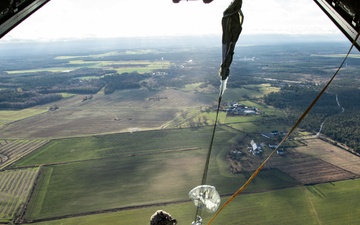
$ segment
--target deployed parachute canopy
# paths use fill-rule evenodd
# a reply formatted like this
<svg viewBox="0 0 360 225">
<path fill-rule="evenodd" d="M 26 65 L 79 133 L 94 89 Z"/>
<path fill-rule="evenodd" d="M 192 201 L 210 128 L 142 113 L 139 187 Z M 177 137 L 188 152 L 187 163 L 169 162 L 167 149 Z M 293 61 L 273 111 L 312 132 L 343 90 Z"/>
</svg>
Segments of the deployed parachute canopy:
<svg viewBox="0 0 360 225">
<path fill-rule="evenodd" d="M 230 71 L 230 65 L 232 62 L 235 46 L 238 39 L 242 30 L 242 27 L 244 16 L 241 10 L 242 0 L 234 0 L 227 9 L 223 12 L 222 25 L 223 32 L 222 39 L 222 62 L 219 73 L 221 80 L 225 80 L 228 78 Z"/>
<path fill-rule="evenodd" d="M 230 73 L 230 66 L 232 62 L 235 46 L 238 39 L 242 30 L 242 27 L 244 16 L 241 10 L 242 0 L 234 0 L 224 12 L 223 14 L 222 23 L 223 34 L 222 37 L 222 62 L 220 67 L 219 74 L 221 78 L 220 93 L 220 98 L 224 94 L 226 87 L 227 83 L 227 79 Z"/>
<path fill-rule="evenodd" d="M 189 197 L 194 203 L 198 208 L 204 208 L 209 212 L 213 213 L 216 212 L 220 205 L 220 196 L 218 192 L 216 190 L 214 186 L 206 185 L 201 185 L 196 187 L 189 192 Z"/>
</svg>

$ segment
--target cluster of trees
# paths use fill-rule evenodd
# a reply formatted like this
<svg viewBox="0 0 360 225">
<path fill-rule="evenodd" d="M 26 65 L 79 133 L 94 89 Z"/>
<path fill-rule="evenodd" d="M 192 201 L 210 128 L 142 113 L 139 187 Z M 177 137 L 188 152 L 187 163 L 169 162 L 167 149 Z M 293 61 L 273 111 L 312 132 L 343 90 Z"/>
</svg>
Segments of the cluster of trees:
<svg viewBox="0 0 360 225">
<path fill-rule="evenodd" d="M 117 90 L 126 89 L 132 89 L 139 88 L 141 87 L 140 82 L 150 77 L 150 75 L 148 74 L 140 74 L 136 72 L 132 72 L 134 73 L 126 73 L 111 75 L 105 76 L 101 79 L 106 85 L 104 90 L 105 94 L 110 94 Z"/>
<path fill-rule="evenodd" d="M 200 116 L 202 117 L 193 118 L 189 119 L 189 125 L 191 128 L 195 128 L 203 126 L 209 125 L 209 121 L 208 117 L 204 116 Z M 212 123 L 214 122 L 213 120 Z"/>
<path fill-rule="evenodd" d="M 322 125 L 321 133 L 322 133 L 339 142 L 344 143 L 351 147 L 360 153 L 360 116 L 358 113 L 360 109 L 360 105 L 353 103 L 360 102 L 360 90 L 356 87 L 342 86 L 336 85 L 330 88 L 328 92 L 325 92 L 300 125 L 300 127 L 317 133 Z M 289 86 L 283 87 L 280 92 L 268 94 L 264 99 L 267 104 L 272 105 L 287 112 L 286 117 L 282 119 L 290 125 L 291 125 L 297 120 L 315 98 L 320 91 L 319 87 L 306 85 L 306 86 L 299 85 L 297 86 Z"/>
<path fill-rule="evenodd" d="M 288 85 L 283 87 L 282 87 L 280 92 L 275 93 L 271 93 L 264 97 L 264 101 L 268 104 L 281 109 L 288 109 L 294 111 L 303 111 L 306 109 L 319 93 L 321 90 L 318 86 L 312 85 Z M 336 94 L 329 92 L 325 92 L 321 97 L 312 110 L 312 113 L 320 113 L 326 115 L 332 115 L 338 113 L 340 110 L 338 105 L 336 101 Z"/>
<path fill-rule="evenodd" d="M 50 93 L 59 93 L 63 92 L 77 94 L 94 94 L 98 92 L 105 84 L 102 80 L 98 79 L 80 80 L 82 79 L 72 79 L 65 83 L 46 88 L 38 89 L 40 93 L 45 93 L 43 94 Z"/>
<path fill-rule="evenodd" d="M 67 91 L 68 93 L 73 91 L 76 93 L 78 88 L 82 92 L 84 92 L 84 89 L 89 89 L 88 93 L 94 93 L 93 88 L 89 88 L 90 86 L 95 87 L 101 87 L 105 85 L 95 77 L 100 77 L 106 74 L 112 73 L 116 71 L 97 69 L 89 69 L 85 68 L 83 69 L 79 69 L 69 72 L 45 72 L 27 73 L 16 75 L 12 74 L 4 75 L 2 77 L 2 82 L 0 83 L 0 87 L 9 87 L 20 88 L 25 91 L 39 91 L 43 93 L 51 92 L 50 93 Z M 94 77 L 97 79 L 79 79 L 83 77 Z"/>
<path fill-rule="evenodd" d="M 42 72 L 16 75 L 12 75 L 4 73 L 0 85 L 3 90 L 0 93 L 0 109 L 17 108 L 15 109 L 30 107 L 35 105 L 47 103 L 61 99 L 61 93 L 69 93 L 89 95 L 94 94 L 103 88 L 106 95 L 110 94 L 117 90 L 128 89 L 134 89 L 144 87 L 150 89 L 161 89 L 165 87 L 181 87 L 186 84 L 191 83 L 195 81 L 199 81 L 199 77 L 189 79 L 179 76 L 179 70 L 170 70 L 164 75 L 144 74 L 140 74 L 136 72 L 119 74 L 115 71 L 98 69 L 85 68 L 67 72 Z M 82 77 L 88 77 L 83 80 Z"/>
<path fill-rule="evenodd" d="M 44 104 L 56 101 L 62 99 L 62 95 L 60 94 L 41 94 L 37 92 L 33 91 L 22 91 L 19 89 L 7 89 L 5 90 L 1 90 L 0 93 L 0 109 L 21 109 L 30 107 L 41 104 Z"/>
<path fill-rule="evenodd" d="M 25 74 L 18 74 L 18 75 L 2 73 L 2 80 L 0 84 L 0 109 L 20 109 L 34 106 L 36 105 L 49 103 L 62 99 L 62 93 L 87 94 L 95 94 L 106 85 L 106 82 L 99 77 L 115 71 L 108 71 L 100 69 L 86 69 L 80 69 L 69 72 L 41 72 Z M 95 79 L 81 79 L 81 77 L 95 77 Z"/>
</svg>

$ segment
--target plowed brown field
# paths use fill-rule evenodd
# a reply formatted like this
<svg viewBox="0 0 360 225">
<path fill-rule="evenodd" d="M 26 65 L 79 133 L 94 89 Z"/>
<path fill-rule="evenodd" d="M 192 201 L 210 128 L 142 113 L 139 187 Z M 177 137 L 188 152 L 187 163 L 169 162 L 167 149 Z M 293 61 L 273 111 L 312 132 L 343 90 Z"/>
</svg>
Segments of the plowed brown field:
<svg viewBox="0 0 360 225">
<path fill-rule="evenodd" d="M 267 166 L 268 167 L 278 168 L 293 177 L 303 184 L 312 184 L 352 179 L 360 177 L 360 158 L 353 154 L 329 143 L 317 138 L 305 140 L 305 146 L 303 146 L 292 149 L 286 151 L 286 156 L 282 157 L 277 155 L 272 158 Z"/>
</svg>

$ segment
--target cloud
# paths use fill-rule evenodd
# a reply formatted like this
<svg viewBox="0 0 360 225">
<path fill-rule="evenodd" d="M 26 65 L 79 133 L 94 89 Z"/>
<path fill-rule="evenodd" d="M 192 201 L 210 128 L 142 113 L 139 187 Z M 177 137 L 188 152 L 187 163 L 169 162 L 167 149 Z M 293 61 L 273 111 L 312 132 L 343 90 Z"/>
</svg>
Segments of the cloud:
<svg viewBox="0 0 360 225">
<path fill-rule="evenodd" d="M 251 33 L 264 33 L 287 34 L 316 34 L 337 33 L 338 31 L 336 27 L 314 2 L 313 0 L 304 0 L 300 1 L 296 0 L 253 0 L 244 2 L 243 10 L 245 14 L 244 29 Z"/>
<path fill-rule="evenodd" d="M 175 4 L 170 0 L 106 0 L 100 1 L 96 0 L 52 0 L 7 35 L 4 39 L 33 39 L 40 40 L 70 38 L 144 36 L 220 34 L 222 13 L 232 1 L 216 0 L 209 4 L 205 4 L 201 1 L 185 1 Z M 337 29 L 314 2 L 313 0 L 244 0 L 243 7 L 245 17 L 243 33 L 250 34 L 273 34 L 293 34 L 334 33 Z"/>
</svg>

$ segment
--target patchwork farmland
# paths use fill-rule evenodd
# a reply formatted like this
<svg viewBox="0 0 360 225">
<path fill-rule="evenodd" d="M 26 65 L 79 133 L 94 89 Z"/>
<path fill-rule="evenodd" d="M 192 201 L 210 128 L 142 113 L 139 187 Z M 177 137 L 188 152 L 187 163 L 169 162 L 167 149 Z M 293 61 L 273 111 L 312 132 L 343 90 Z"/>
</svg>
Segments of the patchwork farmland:
<svg viewBox="0 0 360 225">
<path fill-rule="evenodd" d="M 13 221 L 15 216 L 19 217 L 22 212 L 22 210 L 27 202 L 35 181 L 39 173 L 39 168 L 28 168 L 30 169 L 9 170 L 0 172 L 0 223 L 7 223 Z"/>
<path fill-rule="evenodd" d="M 10 165 L 19 159 L 30 153 L 34 151 L 48 142 L 48 140 L 32 139 L 34 140 L 1 140 L 0 143 L 0 170 Z"/>
<path fill-rule="evenodd" d="M 0 224 L 24 223 L 43 225 L 147 224 L 151 213 L 160 208 L 170 212 L 182 224 L 191 224 L 195 207 L 188 199 L 187 192 L 199 184 L 215 115 L 213 108 L 218 96 L 214 86 L 201 82 L 187 85 L 183 88 L 120 90 L 106 96 L 102 90 L 84 101 L 84 95 L 67 93 L 68 97 L 56 103 L 56 110 L 49 110 L 55 103 L 43 105 L 33 111 L 22 111 L 26 115 L 11 117 L 12 112 L 2 112 L 2 121 L 0 154 L 1 160 L 0 171 Z M 360 202 L 353 201 L 359 194 L 360 164 L 355 156 L 314 139 L 307 142 L 305 146 L 289 146 L 286 156 L 275 155 L 249 186 L 220 216 L 214 224 L 291 224 L 295 225 L 312 224 L 360 224 Z M 253 137 L 260 136 L 261 131 L 273 129 L 286 129 L 285 121 L 279 120 L 285 112 L 264 104 L 261 98 L 264 94 L 280 91 L 279 87 L 265 83 L 245 85 L 237 88 L 229 88 L 226 92 L 226 101 L 234 101 L 259 108 L 264 114 L 253 117 L 247 116 L 227 116 L 226 112 L 221 112 L 209 169 L 208 183 L 216 187 L 224 201 L 242 185 L 270 151 L 265 149 L 263 157 L 250 155 L 239 162 L 244 170 L 233 174 L 224 158 L 234 148 L 247 145 Z M 59 72 L 83 67 L 115 70 L 120 73 L 135 71 L 143 73 L 171 68 L 171 61 L 128 61 L 99 59 L 116 53 L 86 57 L 64 56 L 68 67 L 58 67 L 11 71 L 13 76 L 20 76 L 24 73 Z M 193 64 L 185 64 L 185 76 L 197 72 Z M 86 76 L 78 78 L 82 81 L 89 79 L 99 79 L 100 76 Z M 212 215 L 204 213 L 203 220 L 208 221 Z M 169 76 L 159 72 L 153 76 Z"/>
<path fill-rule="evenodd" d="M 38 165 L 43 165 L 32 196 L 23 212 L 19 211 L 27 200 L 11 204 L 3 204 L 3 222 L 12 221 L 16 218 L 26 223 L 45 224 L 71 224 L 75 220 L 74 224 L 81 224 L 79 220 L 90 218 L 87 224 L 99 224 L 98 219 L 113 216 L 118 219 L 115 224 L 144 224 L 156 205 L 161 205 L 163 209 L 168 209 L 177 214 L 182 221 L 189 221 L 185 213 L 192 213 L 182 208 L 191 208 L 185 193 L 199 183 L 212 126 L 203 123 L 199 126 L 188 128 L 176 128 L 180 124 L 184 124 L 191 118 L 196 121 L 206 115 L 210 125 L 213 113 L 201 112 L 201 107 L 210 105 L 214 102 L 211 95 L 181 92 L 176 90 L 168 90 L 151 92 L 146 90 L 120 91 L 108 96 L 99 93 L 90 101 L 82 102 L 82 96 L 74 96 L 60 102 L 58 111 L 48 112 L 15 122 L 4 128 L 2 132 L 7 135 L 48 138 L 44 139 L 1 139 L 1 150 L 3 157 L 3 174 L 13 172 L 31 170 L 37 171 Z M 299 185 L 358 178 L 359 172 L 347 173 L 337 167 L 337 163 L 321 156 L 329 158 L 334 153 L 342 155 L 341 150 L 322 152 L 330 146 L 309 139 L 307 149 L 311 152 L 306 152 L 300 148 L 291 150 L 286 158 L 275 156 L 250 186 L 246 193 L 269 192 L 266 198 L 270 200 L 274 190 L 280 195 L 288 190 L 294 195 Z M 257 122 L 257 117 L 226 117 L 225 113 L 221 113 L 223 125 L 218 126 L 211 164 L 209 170 L 209 182 L 215 186 L 225 198 L 236 190 L 246 179 L 251 171 L 246 171 L 240 174 L 231 174 L 225 156 L 234 144 L 246 145 L 245 141 L 251 136 L 259 135 L 263 128 L 252 124 Z M 319 165 L 319 169 L 329 164 L 339 170 L 319 170 L 305 176 L 301 169 Z M 19 175 L 16 187 L 28 182 L 30 187 L 36 179 L 31 180 L 35 175 L 24 176 Z M 245 197 L 252 199 L 252 209 L 260 208 L 256 204 L 263 201 L 263 193 Z M 302 195 L 307 192 L 305 187 L 295 198 L 304 205 Z M 145 215 L 136 219 L 126 217 L 134 212 Z M 266 128 L 278 125 L 266 120 Z M 354 168 L 357 169 L 355 156 L 348 156 L 352 159 Z M 347 176 L 336 176 L 332 173 L 339 171 Z M 240 202 L 229 208 L 234 212 L 234 207 L 242 207 Z M 236 213 L 232 213 L 233 220 L 240 222 Z M 294 216 L 289 212 L 289 217 L 281 216 L 285 221 Z M 113 134 L 92 135 L 106 131 Z M 174 129 L 164 129 L 168 123 Z M 312 152 L 319 152 L 318 156 L 310 156 Z M 331 180 L 327 177 L 329 173 L 333 175 Z M 6 179 L 16 180 L 8 175 Z M 280 198 L 278 208 L 283 203 Z M 225 219 L 220 219 L 219 224 L 223 223 Z M 302 210 L 294 206 L 293 210 Z M 316 210 L 323 210 L 322 205 Z M 263 212 L 267 212 L 265 208 L 261 208 Z M 306 222 L 313 221 L 310 217 Z M 302 153 L 308 157 L 302 158 Z M 306 215 L 305 209 L 301 214 Z M 261 161 L 260 157 L 255 160 Z M 73 219 L 63 219 L 69 217 Z"/>
<path fill-rule="evenodd" d="M 213 104 L 214 99 L 206 95 L 195 93 L 188 93 L 176 90 L 151 91 L 145 90 L 122 90 L 110 95 L 105 95 L 102 93 L 95 94 L 92 99 L 87 101 L 83 102 L 83 96 L 76 96 L 65 99 L 57 103 L 59 108 L 55 111 L 50 111 L 14 122 L 0 130 L 0 134 L 2 138 L 42 139 L 88 135 L 93 135 L 106 133 L 127 132 L 133 130 L 142 130 L 157 129 L 161 128 L 176 117 L 178 112 L 189 109 Z M 151 99 L 157 99 L 160 101 L 155 101 Z"/>
</svg>

